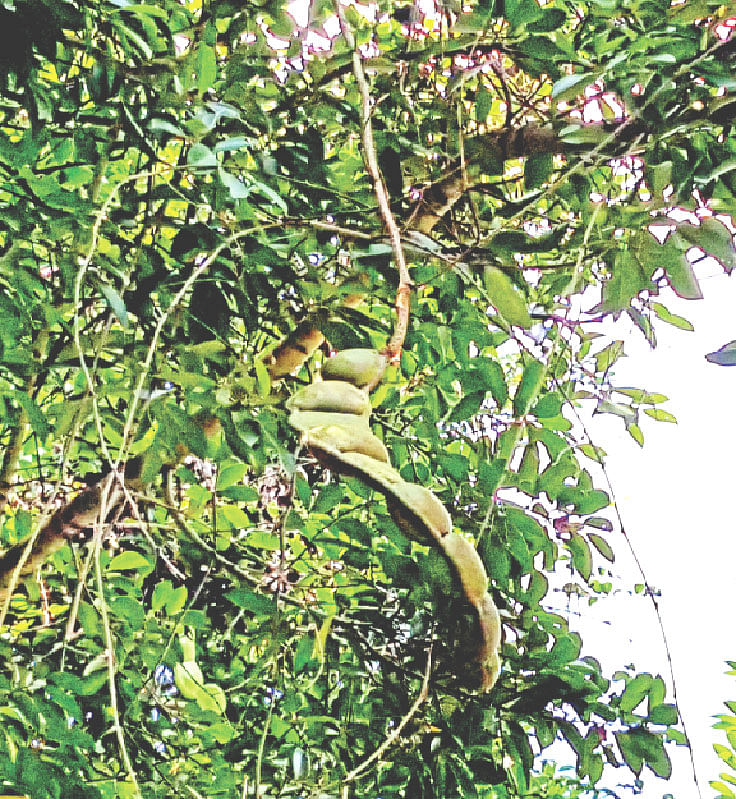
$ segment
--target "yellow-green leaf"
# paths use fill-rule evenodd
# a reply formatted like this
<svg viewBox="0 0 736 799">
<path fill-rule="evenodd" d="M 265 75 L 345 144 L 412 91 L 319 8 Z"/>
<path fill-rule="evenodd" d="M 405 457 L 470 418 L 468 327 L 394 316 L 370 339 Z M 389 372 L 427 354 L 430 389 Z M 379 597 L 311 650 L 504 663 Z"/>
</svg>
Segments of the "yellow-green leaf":
<svg viewBox="0 0 736 799">
<path fill-rule="evenodd" d="M 524 327 L 530 327 L 532 323 L 527 307 L 526 301 L 521 293 L 514 285 L 509 277 L 497 267 L 487 266 L 484 272 L 484 282 L 490 300 L 498 312 L 509 324 Z"/>
</svg>

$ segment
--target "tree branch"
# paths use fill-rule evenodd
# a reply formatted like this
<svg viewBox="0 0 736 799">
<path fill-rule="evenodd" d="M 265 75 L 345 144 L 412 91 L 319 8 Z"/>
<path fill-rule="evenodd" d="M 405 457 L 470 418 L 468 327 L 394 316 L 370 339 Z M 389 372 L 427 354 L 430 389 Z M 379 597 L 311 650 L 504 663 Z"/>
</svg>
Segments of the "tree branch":
<svg viewBox="0 0 736 799">
<path fill-rule="evenodd" d="M 373 184 L 381 217 L 388 234 L 399 278 L 395 305 L 396 319 L 393 334 L 386 348 L 386 352 L 390 360 L 397 359 L 401 352 L 408 327 L 410 302 L 411 281 L 401 241 L 401 233 L 391 210 L 389 195 L 379 169 L 373 133 L 371 114 L 371 96 L 363 68 L 362 58 L 356 44 L 351 28 L 347 22 L 342 4 L 337 0 L 336 6 L 342 33 L 352 53 L 353 70 L 361 97 L 361 136 L 367 171 Z"/>
</svg>

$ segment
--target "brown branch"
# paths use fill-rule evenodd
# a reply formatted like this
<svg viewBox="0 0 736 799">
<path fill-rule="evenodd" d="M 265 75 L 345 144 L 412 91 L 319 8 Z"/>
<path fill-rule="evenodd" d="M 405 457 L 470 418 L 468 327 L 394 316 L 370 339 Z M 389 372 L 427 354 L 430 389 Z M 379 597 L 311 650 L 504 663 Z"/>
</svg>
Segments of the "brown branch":
<svg viewBox="0 0 736 799">
<path fill-rule="evenodd" d="M 409 220 L 408 227 L 429 235 L 440 220 L 462 197 L 466 192 L 477 184 L 483 174 L 501 173 L 505 160 L 541 153 L 564 152 L 564 145 L 554 128 L 529 125 L 522 128 L 502 129 L 490 131 L 483 135 L 464 139 L 466 166 L 465 171 L 458 166 L 424 191 Z"/>
<path fill-rule="evenodd" d="M 356 46 L 355 38 L 345 16 L 344 8 L 338 0 L 336 6 L 342 33 L 352 53 L 353 72 L 361 95 L 361 134 L 366 168 L 373 185 L 379 208 L 379 212 L 389 237 L 394 258 L 399 277 L 395 306 L 396 318 L 393 334 L 386 348 L 386 354 L 391 361 L 397 359 L 400 355 L 408 328 L 410 303 L 411 281 L 401 241 L 401 232 L 391 210 L 388 192 L 379 169 L 372 126 L 371 97 L 364 70 L 360 53 Z"/>
<path fill-rule="evenodd" d="M 572 145 L 562 140 L 555 128 L 531 123 L 522 127 L 497 129 L 464 140 L 466 168 L 455 165 L 440 179 L 424 190 L 422 197 L 416 204 L 405 226 L 405 231 L 430 235 L 443 216 L 469 191 L 480 187 L 483 175 L 501 173 L 506 160 L 544 153 L 573 154 L 581 151 L 581 145 Z M 372 132 L 370 98 L 360 55 L 354 51 L 353 60 L 362 99 L 361 119 L 366 166 L 374 185 L 380 214 L 389 238 L 399 274 L 396 304 L 397 317 L 393 336 L 386 349 L 388 356 L 395 357 L 400 353 L 408 326 L 411 283 L 406 263 L 401 234 L 391 210 L 388 195 L 378 167 Z M 267 366 L 272 380 L 280 379 L 298 370 L 325 340 L 316 322 L 305 322 L 298 326 L 274 351 Z M 316 229 L 331 230 L 347 239 L 360 240 L 375 240 L 377 235 L 316 220 L 298 223 L 289 219 L 287 225 L 306 224 Z M 639 120 L 631 119 L 627 125 L 620 124 L 608 137 L 611 143 L 623 143 L 636 137 L 641 131 Z M 354 46 L 354 38 L 343 18 L 343 31 Z M 356 307 L 346 301 L 345 307 Z"/>
<path fill-rule="evenodd" d="M 10 492 L 13 486 L 19 460 L 28 426 L 27 413 L 21 408 L 16 408 L 8 421 L 11 429 L 9 442 L 5 449 L 0 470 L 0 514 L 4 511 L 7 504 Z"/>
</svg>

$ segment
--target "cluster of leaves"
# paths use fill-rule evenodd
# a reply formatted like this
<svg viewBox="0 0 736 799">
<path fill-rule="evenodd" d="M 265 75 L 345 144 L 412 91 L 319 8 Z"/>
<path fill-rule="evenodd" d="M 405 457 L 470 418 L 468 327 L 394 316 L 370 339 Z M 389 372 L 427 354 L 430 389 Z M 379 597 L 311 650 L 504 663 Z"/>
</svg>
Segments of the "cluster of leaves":
<svg viewBox="0 0 736 799">
<path fill-rule="evenodd" d="M 732 799 L 736 794 L 736 743 L 736 714 L 736 703 L 730 701 L 725 703 L 730 713 L 718 716 L 719 721 L 714 725 L 714 729 L 725 730 L 727 745 L 717 743 L 713 745 L 718 757 L 728 766 L 729 771 L 720 773 L 718 780 L 711 781 L 710 785 L 718 792 L 718 799 Z M 732 676 L 736 674 L 736 664 L 729 662 L 730 670 L 726 673 Z"/>
<path fill-rule="evenodd" d="M 381 0 L 374 22 L 348 8 L 347 19 L 367 58 L 375 139 L 415 284 L 405 349 L 373 396 L 375 427 L 405 479 L 434 489 L 483 557 L 504 622 L 503 673 L 493 693 L 475 697 L 456 677 L 474 631 L 446 565 L 395 527 L 383 499 L 355 480 L 337 478 L 300 456 L 282 401 L 307 375 L 272 381 L 269 358 L 283 337 L 318 326 L 332 347 L 383 346 L 391 332 L 396 277 L 372 186 L 366 175 L 360 90 L 344 37 L 328 38 L 334 5 L 312 1 L 306 26 L 298 27 L 281 2 L 38 0 L 0 5 L 0 261 L 0 357 L 2 543 L 22 542 L 67 495 L 124 461 L 140 463 L 124 507 L 109 508 L 87 549 L 64 548 L 11 599 L 0 645 L 0 778 L 4 790 L 42 797 L 217 796 L 336 797 L 344 785 L 357 796 L 452 797 L 579 796 L 600 781 L 606 764 L 669 776 L 665 739 L 682 740 L 661 678 L 627 669 L 608 679 L 556 605 L 550 582 L 561 564 L 582 593 L 594 597 L 613 557 L 607 495 L 593 484 L 601 453 L 571 420 L 576 401 L 619 415 L 640 441 L 639 411 L 666 421 L 661 395 L 612 385 L 610 375 L 624 345 L 600 340 L 595 320 L 626 313 L 653 342 L 653 319 L 686 327 L 658 300 L 667 284 L 684 297 L 699 297 L 692 248 L 732 269 L 735 254 L 725 221 L 695 206 L 688 222 L 669 218 L 672 205 L 690 206 L 697 188 L 719 215 L 734 212 L 736 141 L 732 134 L 733 44 L 716 34 L 724 12 L 716 2 L 587 0 L 583 3 L 479 0 L 469 12 L 439 2 L 435 23 Z M 583 90 L 593 84 L 618 97 L 626 116 L 583 125 Z M 535 756 L 556 741 L 566 741 L 577 759 L 574 780 L 534 771 Z M 429 696 L 378 762 L 364 766 L 410 711 L 428 673 Z"/>
</svg>

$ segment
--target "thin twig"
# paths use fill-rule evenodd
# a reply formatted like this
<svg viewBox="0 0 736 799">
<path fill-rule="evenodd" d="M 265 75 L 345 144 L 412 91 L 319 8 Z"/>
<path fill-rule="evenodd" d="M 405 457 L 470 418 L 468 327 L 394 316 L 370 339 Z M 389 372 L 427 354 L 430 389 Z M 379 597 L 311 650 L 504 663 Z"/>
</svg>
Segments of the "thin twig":
<svg viewBox="0 0 736 799">
<path fill-rule="evenodd" d="M 96 525 L 94 547 L 94 555 L 95 571 L 99 603 L 98 608 L 103 626 L 107 660 L 108 682 L 108 687 L 113 725 L 122 762 L 130 780 L 136 797 L 142 797 L 133 766 L 127 748 L 121 723 L 116 684 L 117 673 L 114 641 L 110 624 L 107 601 L 105 597 L 104 586 L 101 565 L 101 554 L 102 534 L 105 517 L 109 509 L 110 491 L 114 491 L 111 481 L 107 481 L 102 490 L 102 498 L 100 504 L 100 516 Z"/>
<path fill-rule="evenodd" d="M 431 673 L 432 657 L 432 645 L 430 645 L 421 690 L 412 705 L 396 727 L 387 737 L 383 743 L 367 758 L 342 778 L 341 783 L 343 787 L 354 781 L 359 777 L 381 758 L 384 754 L 399 738 L 407 725 L 415 715 L 428 696 L 429 678 Z"/>
<path fill-rule="evenodd" d="M 262 730 L 258 746 L 255 773 L 255 799 L 259 799 L 261 782 L 263 757 L 267 736 L 269 731 L 275 703 L 275 697 L 272 696 L 268 709 L 267 717 Z"/>
</svg>

